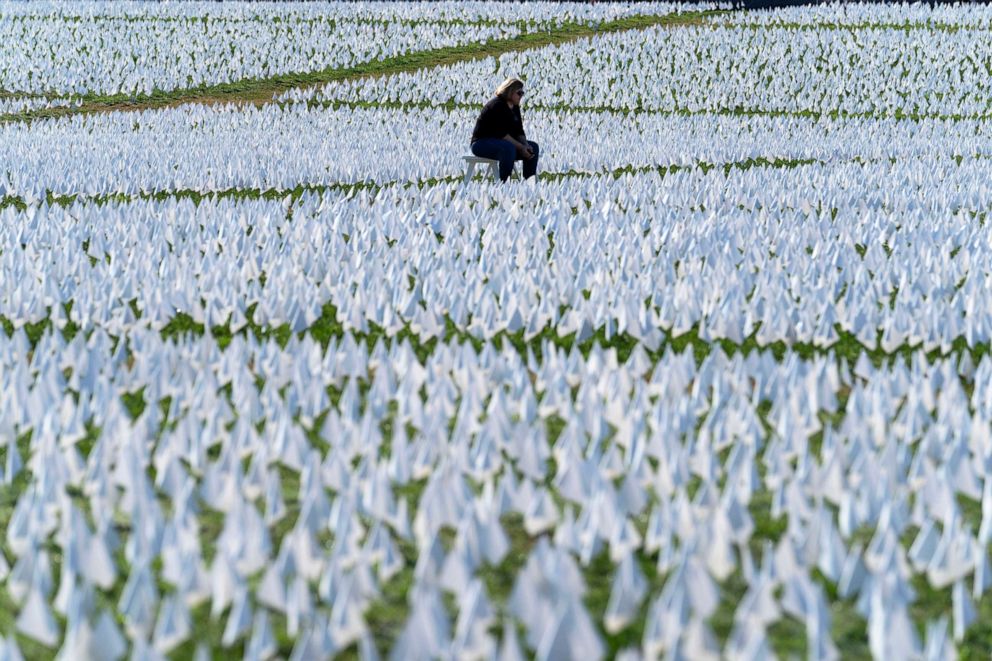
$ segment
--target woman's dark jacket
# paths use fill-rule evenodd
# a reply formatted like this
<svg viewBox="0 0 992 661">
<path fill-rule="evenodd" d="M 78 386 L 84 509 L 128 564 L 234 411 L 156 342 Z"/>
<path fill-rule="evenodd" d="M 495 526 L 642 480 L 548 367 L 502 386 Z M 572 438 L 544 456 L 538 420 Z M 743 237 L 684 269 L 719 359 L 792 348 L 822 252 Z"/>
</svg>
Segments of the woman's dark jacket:
<svg viewBox="0 0 992 661">
<path fill-rule="evenodd" d="M 476 122 L 471 139 L 472 143 L 482 139 L 492 138 L 501 139 L 508 134 L 513 137 L 519 139 L 525 137 L 522 122 L 520 107 L 516 105 L 512 110 L 502 98 L 495 97 L 484 106 Z"/>
</svg>

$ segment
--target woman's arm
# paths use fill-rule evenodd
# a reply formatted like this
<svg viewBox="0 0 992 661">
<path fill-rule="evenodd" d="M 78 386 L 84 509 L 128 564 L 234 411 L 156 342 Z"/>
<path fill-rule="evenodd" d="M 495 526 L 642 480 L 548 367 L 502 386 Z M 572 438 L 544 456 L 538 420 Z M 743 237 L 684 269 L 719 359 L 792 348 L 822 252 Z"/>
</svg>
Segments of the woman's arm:
<svg viewBox="0 0 992 661">
<path fill-rule="evenodd" d="M 515 137 L 507 133 L 502 139 L 511 142 L 518 150 L 522 150 L 528 148 L 528 145 L 523 144 L 522 142 Z"/>
<path fill-rule="evenodd" d="M 526 159 L 530 159 L 533 155 L 530 145 L 508 134 L 506 134 L 502 139 L 509 141 L 516 147 L 517 151 L 523 155 Z"/>
</svg>

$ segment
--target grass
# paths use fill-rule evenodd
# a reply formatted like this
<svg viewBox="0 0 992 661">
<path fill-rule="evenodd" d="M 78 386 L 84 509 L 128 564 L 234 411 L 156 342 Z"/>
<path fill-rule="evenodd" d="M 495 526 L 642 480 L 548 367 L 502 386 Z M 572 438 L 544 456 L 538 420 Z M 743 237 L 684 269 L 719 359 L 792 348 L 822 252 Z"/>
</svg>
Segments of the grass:
<svg viewBox="0 0 992 661">
<path fill-rule="evenodd" d="M 74 24 L 86 22 L 139 23 L 188 23 L 206 25 L 216 21 L 222 25 L 233 23 L 271 23 L 276 25 L 283 24 L 290 26 L 310 24 L 324 24 L 333 28 L 338 26 L 373 25 L 384 25 L 397 24 L 410 26 L 425 25 L 451 25 L 475 27 L 515 26 L 522 30 L 532 30 L 552 24 L 547 22 L 533 19 L 509 20 L 478 18 L 471 20 L 455 18 L 410 18 L 390 16 L 381 18 L 373 17 L 347 17 L 339 18 L 328 15 L 264 16 L 241 16 L 229 15 L 214 19 L 210 15 L 190 16 L 147 16 L 96 14 L 88 14 L 84 16 L 71 16 L 63 14 L 56 16 L 46 16 L 43 20 Z M 6 18 L 12 22 L 36 21 L 38 17 L 29 17 L 21 15 L 13 15 Z"/>
<path fill-rule="evenodd" d="M 733 629 L 735 612 L 738 604 L 746 593 L 748 586 L 739 568 L 720 584 L 721 600 L 710 621 L 714 633 L 721 648 L 725 645 Z M 768 626 L 767 637 L 773 652 L 780 658 L 802 658 L 807 656 L 806 626 L 789 615 L 783 614 L 782 618 Z"/>
<path fill-rule="evenodd" d="M 18 499 L 30 487 L 31 475 L 27 469 L 23 469 L 10 483 L 0 485 L 0 529 L 6 531 Z M 13 599 L 7 590 L 5 581 L 3 586 L 0 586 L 0 632 L 14 632 L 19 606 Z M 18 643 L 25 658 L 44 658 L 48 653 L 43 645 L 25 638 L 19 638 Z M 17 447 L 22 459 L 26 460 L 29 445 L 30 433 L 18 439 Z M 0 551 L 8 563 L 12 563 L 15 558 L 6 541 L 6 534 L 0 543 Z M 8 451 L 3 449 L 4 461 Z M 53 578 L 57 579 L 58 575 L 53 572 Z"/>
<path fill-rule="evenodd" d="M 322 184 L 299 184 L 291 189 L 231 188 L 206 192 L 189 189 L 151 191 L 130 195 L 123 193 L 109 193 L 86 196 L 79 194 L 61 194 L 45 191 L 44 202 L 50 206 L 68 207 L 78 202 L 88 202 L 99 205 L 115 203 L 119 204 L 142 200 L 161 201 L 169 199 L 190 200 L 197 204 L 205 200 L 289 200 L 293 203 L 307 193 L 332 193 L 351 194 L 365 190 L 376 195 L 384 189 L 399 186 L 419 189 L 446 183 L 462 182 L 463 175 L 450 175 L 414 181 L 395 180 L 383 182 L 367 180 L 347 183 L 337 182 Z M 693 165 L 663 164 L 639 166 L 625 166 L 609 170 L 593 172 L 543 172 L 539 174 L 541 181 L 551 181 L 602 176 L 617 178 L 624 175 L 654 173 L 664 175 L 700 168 L 704 173 L 719 167 L 726 174 L 733 170 L 745 171 L 754 167 L 787 169 L 822 163 L 814 159 L 786 159 L 774 157 L 758 157 L 730 163 L 713 163 L 700 161 Z M 10 206 L 22 210 L 41 200 L 28 200 L 22 196 L 8 195 L 0 199 L 0 210 Z M 485 175 L 476 175 L 476 179 L 485 179 Z"/>
<path fill-rule="evenodd" d="M 904 345 L 889 354 L 879 348 L 867 348 L 855 336 L 836 325 L 839 340 L 828 347 L 805 343 L 788 344 L 780 340 L 761 347 L 756 340 L 757 331 L 740 343 L 725 339 L 710 341 L 699 338 L 697 325 L 679 336 L 664 331 L 658 349 L 644 351 L 654 363 L 669 349 L 679 354 L 690 349 L 697 363 L 701 363 L 717 347 L 730 357 L 739 353 L 746 356 L 756 351 L 768 351 L 779 362 L 791 353 L 805 359 L 832 354 L 835 358 L 852 364 L 863 354 L 877 367 L 901 361 L 908 366 L 920 347 Z M 423 360 L 433 352 L 439 341 L 468 343 L 478 351 L 484 346 L 484 341 L 458 328 L 450 318 L 445 317 L 445 329 L 441 336 L 424 341 L 407 326 L 390 336 L 372 322 L 368 332 L 348 330 L 337 320 L 337 308 L 331 303 L 325 303 L 319 316 L 310 327 L 299 332 L 298 337 L 309 335 L 326 347 L 331 339 L 340 340 L 348 333 L 359 343 L 372 348 L 381 339 L 389 344 L 408 341 L 417 357 Z M 585 357 L 596 347 L 616 350 L 619 361 L 625 361 L 640 341 L 628 333 L 613 334 L 608 339 L 603 326 L 581 341 L 577 341 L 575 332 L 560 338 L 554 329 L 547 327 L 528 341 L 522 331 L 497 333 L 491 341 L 497 348 L 507 344 L 525 357 L 530 350 L 540 361 L 545 342 L 567 351 L 578 349 Z M 252 321 L 255 304 L 246 309 L 247 324 L 235 333 L 228 325 L 210 326 L 209 332 L 223 350 L 236 335 L 252 334 L 256 339 L 272 339 L 284 347 L 293 334 L 288 323 L 273 327 L 260 325 Z M 159 331 L 165 339 L 181 340 L 187 336 L 203 336 L 209 329 L 185 313 L 178 313 Z M 949 353 L 938 349 L 925 353 L 926 362 L 932 363 L 941 358 L 969 355 L 976 365 L 992 348 L 989 342 L 969 346 L 961 336 L 952 343 Z M 53 327 L 50 318 L 22 326 L 32 347 Z M 124 404 L 130 409 L 140 412 L 145 405 L 139 391 L 127 395 Z M 10 337 L 18 330 L 10 320 L 0 314 L 0 327 Z M 80 329 L 70 322 L 60 331 L 65 339 L 71 339 Z M 825 420 L 835 421 L 838 414 L 826 415 Z"/>
<path fill-rule="evenodd" d="M 902 23 L 861 21 L 853 23 L 826 21 L 817 21 L 806 23 L 783 21 L 778 21 L 770 23 L 751 23 L 746 21 L 739 22 L 729 21 L 713 24 L 736 28 L 743 28 L 755 30 L 772 29 L 797 30 L 802 31 L 841 30 L 852 32 L 862 30 L 891 31 L 898 31 L 907 32 L 921 30 L 955 33 L 961 31 L 987 32 L 986 27 L 964 25 L 948 23 L 941 21 L 918 21 L 914 22 L 906 21 Z"/>
<path fill-rule="evenodd" d="M 656 26 L 676 26 L 697 24 L 724 12 L 702 11 L 677 14 L 631 16 L 601 23 L 598 27 L 572 22 L 568 22 L 544 32 L 529 32 L 513 37 L 485 42 L 414 52 L 345 68 L 327 68 L 319 71 L 290 73 L 276 76 L 174 90 L 155 90 L 149 94 L 82 95 L 79 107 L 40 109 L 0 117 L 0 122 L 19 122 L 97 112 L 142 110 L 169 107 L 189 103 L 216 104 L 220 103 L 261 104 L 272 102 L 274 96 L 291 89 L 311 87 L 334 81 L 389 75 L 490 57 L 497 57 L 504 53 L 533 49 L 569 42 L 599 34 L 648 28 Z"/>
<path fill-rule="evenodd" d="M 603 105 L 542 104 L 529 103 L 526 108 L 532 111 L 574 113 L 607 114 L 626 117 L 643 115 L 654 116 L 685 117 L 710 116 L 788 118 L 813 120 L 829 119 L 834 121 L 852 119 L 914 121 L 986 121 L 992 119 L 992 113 L 956 113 L 952 114 L 928 113 L 898 109 L 891 111 L 870 111 L 856 112 L 841 110 L 790 110 L 770 108 L 760 108 L 741 105 L 691 109 L 682 107 L 668 108 L 647 108 L 640 106 L 625 108 Z M 306 101 L 307 106 L 313 108 L 379 108 L 395 110 L 428 109 L 461 110 L 477 110 L 477 105 L 450 101 L 445 102 L 415 101 L 408 102 L 388 101 L 355 101 L 347 99 L 330 99 L 321 101 Z"/>
<path fill-rule="evenodd" d="M 365 616 L 374 643 L 379 652 L 389 652 L 409 616 L 409 594 L 417 552 L 411 543 L 396 539 L 407 566 L 380 587 L 379 597 L 371 604 Z M 517 576 L 538 538 L 525 533 L 520 515 L 508 515 L 501 520 L 511 546 L 508 553 L 498 565 L 479 567 L 478 574 L 498 615 L 492 633 L 499 637 L 506 603 Z M 832 583 L 814 571 L 814 578 L 823 588 L 830 604 L 833 640 L 844 658 L 868 658 L 867 628 L 863 618 L 855 611 L 853 601 L 839 598 Z M 600 631 L 609 657 L 641 642 L 650 602 L 661 591 L 667 577 L 657 573 L 654 554 L 641 553 L 636 560 L 650 587 L 639 614 L 622 632 L 610 634 Z M 227 614 L 211 620 L 208 604 L 193 609 L 194 637 L 172 653 L 173 658 L 188 658 L 203 643 L 214 658 L 235 658 L 244 653 L 245 640 L 225 649 L 219 645 Z M 604 550 L 581 569 L 586 588 L 585 605 L 599 628 L 610 594 L 614 567 Z M 757 561 L 763 542 L 777 542 L 785 532 L 786 520 L 771 518 L 771 491 L 758 490 L 748 506 L 756 527 L 749 546 Z M 721 584 L 721 600 L 709 623 L 718 642 L 723 645 L 732 631 L 734 614 L 747 587 L 739 569 Z M 985 658 L 992 645 L 992 596 L 977 602 L 979 618 L 968 631 L 962 647 L 965 658 Z M 803 624 L 787 616 L 768 628 L 769 644 L 779 657 L 806 654 L 805 628 Z M 291 529 L 299 510 L 299 476 L 286 468 L 278 468 L 287 515 L 270 529 L 274 549 L 278 549 L 282 537 Z M 919 625 L 949 612 L 949 591 L 931 590 L 921 576 L 913 581 L 918 597 L 910 612 Z M 222 514 L 205 508 L 200 514 L 200 537 L 207 563 L 212 558 L 223 523 Z M 0 488 L 0 527 L 7 527 L 16 498 L 28 487 L 30 475 L 24 470 L 12 485 Z M 294 643 L 281 614 L 269 613 L 280 656 L 289 656 Z M 329 306 L 311 332 L 325 342 L 344 333 Z M 13 632 L 17 607 L 6 593 L 0 590 L 0 631 Z M 136 418 L 149 405 L 141 389 L 122 396 L 126 410 Z M 395 488 L 394 495 L 406 499 L 413 513 L 425 483 L 421 481 Z M 208 331 L 185 316 L 168 329 L 169 336 L 204 333 Z M 27 658 L 46 658 L 51 652 L 18 634 L 16 638 Z M 847 398 L 842 396 L 838 414 L 821 413 L 825 423 L 838 427 L 842 421 Z M 554 441 L 566 423 L 555 415 L 546 421 L 548 437 Z M 283 344 L 290 337 L 287 330 L 254 328 L 242 332 L 268 333 Z M 98 595 L 100 603 L 112 608 L 118 601 L 122 580 L 113 592 Z M 766 401 L 756 408 L 767 434 L 774 433 L 765 419 L 770 409 Z M 52 543 L 48 548 L 57 577 L 60 550 Z M 413 346 L 422 359 L 433 352 L 436 344 Z M 976 516 L 975 502 L 962 503 L 969 521 Z M 682 336 L 683 348 L 711 350 Z M 18 443 L 22 456 L 27 456 L 29 436 L 24 434 Z M 864 528 L 851 542 L 868 540 L 873 532 Z M 358 656 L 356 645 L 341 651 L 346 659 Z M 32 327 L 33 341 L 49 326 L 39 324 Z M 374 332 L 361 340 L 372 345 L 378 338 Z M 450 544 L 453 532 L 447 529 L 442 536 Z M 520 342 L 521 338 L 504 337 L 497 341 Z M 92 443 L 79 443 L 85 455 Z M 628 350 L 634 341 L 627 338 L 623 350 Z M 219 338 L 230 337 L 230 332 L 219 331 Z M 168 512 L 169 501 L 162 499 L 163 510 Z M 168 401 L 157 405 L 167 412 Z M 391 425 L 391 412 L 382 422 Z M 118 558 L 119 567 L 126 567 L 122 557 Z M 819 448 L 810 448 L 814 455 L 819 455 Z M 89 429 L 94 439 L 100 432 Z M 121 521 L 121 530 L 126 532 L 126 522 Z"/>
</svg>

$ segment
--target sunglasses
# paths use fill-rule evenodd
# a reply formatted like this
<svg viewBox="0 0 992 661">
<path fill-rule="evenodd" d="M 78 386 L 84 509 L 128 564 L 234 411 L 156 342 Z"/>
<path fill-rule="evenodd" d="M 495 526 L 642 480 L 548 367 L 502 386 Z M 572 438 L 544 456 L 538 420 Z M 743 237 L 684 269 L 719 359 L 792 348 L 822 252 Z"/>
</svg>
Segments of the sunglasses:
<svg viewBox="0 0 992 661">
<path fill-rule="evenodd" d="M 523 96 L 524 95 L 524 91 L 523 90 L 519 90 L 515 93 L 519 96 Z"/>
</svg>

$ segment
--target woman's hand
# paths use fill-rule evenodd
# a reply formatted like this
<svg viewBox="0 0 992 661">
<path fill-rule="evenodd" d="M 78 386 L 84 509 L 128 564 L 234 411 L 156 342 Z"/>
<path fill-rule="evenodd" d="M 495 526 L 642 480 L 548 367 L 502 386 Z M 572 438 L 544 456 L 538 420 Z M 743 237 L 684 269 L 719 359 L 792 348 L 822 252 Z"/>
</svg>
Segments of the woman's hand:
<svg viewBox="0 0 992 661">
<path fill-rule="evenodd" d="M 533 151 L 529 143 L 522 141 L 516 137 L 507 134 L 503 139 L 509 141 L 515 146 L 518 156 L 526 160 L 530 160 L 534 155 Z"/>
</svg>

